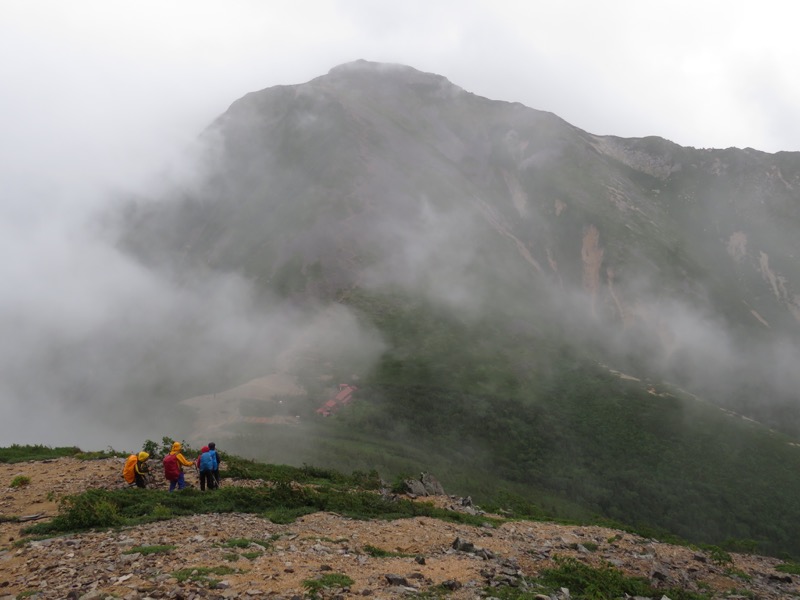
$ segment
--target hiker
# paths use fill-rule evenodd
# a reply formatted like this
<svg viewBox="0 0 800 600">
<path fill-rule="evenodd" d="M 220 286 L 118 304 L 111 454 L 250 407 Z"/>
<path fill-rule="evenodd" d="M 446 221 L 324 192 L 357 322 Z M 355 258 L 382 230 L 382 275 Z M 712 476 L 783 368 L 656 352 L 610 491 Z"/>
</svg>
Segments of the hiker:
<svg viewBox="0 0 800 600">
<path fill-rule="evenodd" d="M 215 466 L 213 470 L 213 477 L 215 485 L 215 488 L 219 488 L 221 485 L 221 481 L 219 471 L 219 466 L 221 461 L 219 455 L 216 450 L 216 446 L 214 442 L 208 443 L 209 451 L 214 452 Z"/>
<path fill-rule="evenodd" d="M 136 454 L 131 454 L 126 461 L 123 471 L 123 477 L 129 486 L 135 486 L 139 488 L 146 488 L 146 479 L 149 469 L 146 463 L 149 458 L 149 453 L 143 451 Z"/>
<path fill-rule="evenodd" d="M 202 455 L 208 451 L 208 446 L 203 446 L 200 451 L 200 453 L 195 460 L 194 463 L 196 470 L 200 471 L 200 464 Z"/>
<path fill-rule="evenodd" d="M 215 450 L 211 449 L 213 443 L 208 446 L 204 446 L 198 459 L 200 486 L 201 491 L 205 491 L 207 483 L 209 491 L 217 488 L 217 481 L 214 476 L 214 472 L 218 466 L 217 456 Z"/>
<path fill-rule="evenodd" d="M 163 460 L 165 477 L 170 483 L 169 492 L 173 492 L 176 487 L 180 490 L 184 489 L 186 485 L 183 467 L 192 467 L 193 463 L 187 459 L 182 453 L 182 444 L 177 441 L 173 443 L 171 451 Z"/>
</svg>

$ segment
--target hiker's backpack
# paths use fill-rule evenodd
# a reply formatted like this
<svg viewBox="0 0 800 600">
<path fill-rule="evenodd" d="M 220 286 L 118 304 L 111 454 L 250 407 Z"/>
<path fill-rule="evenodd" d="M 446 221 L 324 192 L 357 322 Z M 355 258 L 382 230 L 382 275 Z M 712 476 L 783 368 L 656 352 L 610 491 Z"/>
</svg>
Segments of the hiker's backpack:
<svg viewBox="0 0 800 600">
<path fill-rule="evenodd" d="M 165 479 L 172 481 L 178 480 L 180 475 L 181 470 L 175 454 L 169 454 L 163 459 L 164 473 Z"/>
<path fill-rule="evenodd" d="M 135 479 L 135 466 L 138 461 L 137 455 L 131 455 L 127 460 L 124 466 L 122 474 L 125 481 L 129 484 L 134 483 Z"/>
<path fill-rule="evenodd" d="M 213 451 L 209 451 L 203 454 L 200 458 L 199 469 L 202 471 L 212 471 L 217 468 L 216 457 L 216 453 Z"/>
</svg>

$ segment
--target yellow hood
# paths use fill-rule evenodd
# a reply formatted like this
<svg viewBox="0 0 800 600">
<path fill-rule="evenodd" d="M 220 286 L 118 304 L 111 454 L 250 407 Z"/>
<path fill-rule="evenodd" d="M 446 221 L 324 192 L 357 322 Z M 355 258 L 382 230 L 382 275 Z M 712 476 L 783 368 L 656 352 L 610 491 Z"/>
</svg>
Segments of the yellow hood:
<svg viewBox="0 0 800 600">
<path fill-rule="evenodd" d="M 138 461 L 143 462 L 149 459 L 149 453 L 142 451 L 137 454 Z"/>
<path fill-rule="evenodd" d="M 181 443 L 177 441 L 173 443 L 171 453 L 179 453 L 182 449 L 182 445 Z"/>
</svg>

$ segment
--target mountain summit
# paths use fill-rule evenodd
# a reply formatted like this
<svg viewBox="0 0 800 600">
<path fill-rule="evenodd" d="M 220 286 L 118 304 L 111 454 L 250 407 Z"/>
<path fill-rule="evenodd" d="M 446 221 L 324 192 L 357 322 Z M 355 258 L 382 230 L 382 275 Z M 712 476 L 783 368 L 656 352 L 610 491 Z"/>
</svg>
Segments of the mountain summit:
<svg viewBox="0 0 800 600">
<path fill-rule="evenodd" d="M 291 327 L 276 327 L 270 356 L 252 352 L 204 374 L 206 390 L 223 390 L 275 371 L 293 376 L 305 395 L 291 401 L 292 418 L 310 417 L 300 430 L 241 423 L 268 410 L 256 397 L 242 398 L 222 429 L 252 451 L 282 452 L 286 461 L 310 460 L 400 471 L 428 460 L 449 465 L 452 487 L 483 472 L 487 491 L 502 482 L 525 494 L 535 491 L 611 518 L 654 523 L 689 536 L 699 523 L 713 523 L 714 537 L 786 538 L 749 521 L 753 506 L 735 495 L 744 480 L 761 503 L 783 511 L 786 498 L 767 477 L 800 492 L 799 457 L 792 444 L 800 422 L 797 400 L 800 321 L 800 154 L 685 148 L 659 138 L 627 139 L 589 134 L 544 111 L 476 96 L 441 77 L 403 66 L 356 61 L 306 83 L 256 91 L 238 100 L 200 136 L 206 152 L 193 185 L 129 206 L 122 220 L 120 245 L 152 268 L 167 269 L 183 279 L 230 273 L 248 282 L 265 312 L 291 307 L 294 323 L 316 324 L 289 342 Z M 355 402 L 328 420 L 313 420 L 314 411 L 341 381 L 358 386 Z M 733 503 L 724 512 L 713 504 L 720 496 Z"/>
</svg>

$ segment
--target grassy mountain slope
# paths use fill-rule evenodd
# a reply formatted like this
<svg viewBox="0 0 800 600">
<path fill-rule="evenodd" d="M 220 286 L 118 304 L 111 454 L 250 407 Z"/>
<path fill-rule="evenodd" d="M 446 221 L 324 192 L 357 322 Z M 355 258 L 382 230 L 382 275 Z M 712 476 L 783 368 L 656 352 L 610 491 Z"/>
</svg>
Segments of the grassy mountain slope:
<svg viewBox="0 0 800 600">
<path fill-rule="evenodd" d="M 254 287 L 264 311 L 302 310 L 313 316 L 328 311 L 343 328 L 338 337 L 290 345 L 277 363 L 255 354 L 203 374 L 206 389 L 224 389 L 258 374 L 279 370 L 295 375 L 307 391 L 299 428 L 230 424 L 228 445 L 248 455 L 277 454 L 282 460 L 348 468 L 380 467 L 389 476 L 423 467 L 461 491 L 489 496 L 505 490 L 542 499 L 566 514 L 586 513 L 667 529 L 691 539 L 754 539 L 764 550 L 797 552 L 798 449 L 791 442 L 800 422 L 795 393 L 798 322 L 797 226 L 800 161 L 796 155 L 683 148 L 656 138 L 628 140 L 590 135 L 547 113 L 473 96 L 442 78 L 405 67 L 358 62 L 340 67 L 309 83 L 254 92 L 233 104 L 202 137 L 210 149 L 197 184 L 154 201 L 132 203 L 122 219 L 120 245 L 150 267 L 171 270 L 184 280 L 215 273 L 238 273 Z M 328 420 L 316 419 L 313 410 L 329 391 L 322 374 L 342 382 L 358 375 L 358 401 Z M 357 338 L 340 342 L 353 329 L 381 341 L 365 353 Z M 740 419 L 720 406 L 763 421 L 767 426 Z"/>
</svg>

